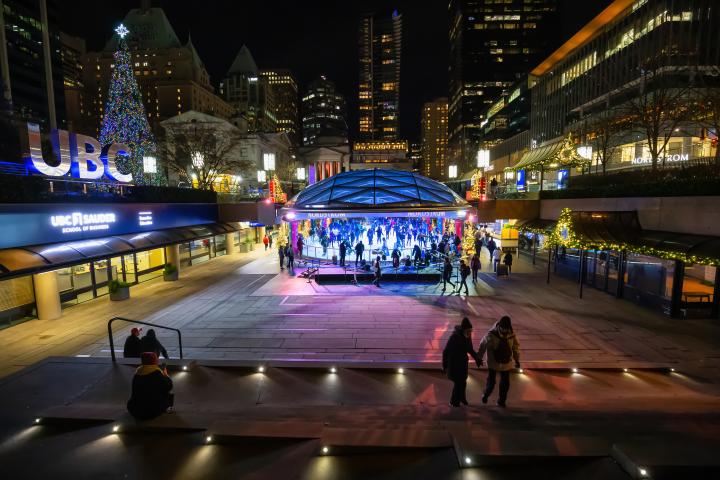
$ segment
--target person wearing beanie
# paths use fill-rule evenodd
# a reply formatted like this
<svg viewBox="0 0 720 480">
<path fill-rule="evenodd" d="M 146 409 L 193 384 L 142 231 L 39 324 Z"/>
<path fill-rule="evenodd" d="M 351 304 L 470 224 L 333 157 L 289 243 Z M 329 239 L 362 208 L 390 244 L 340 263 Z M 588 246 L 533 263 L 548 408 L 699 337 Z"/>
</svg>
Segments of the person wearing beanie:
<svg viewBox="0 0 720 480">
<path fill-rule="evenodd" d="M 443 351 L 442 364 L 442 370 L 453 383 L 453 388 L 450 401 L 450 405 L 454 407 L 459 407 L 461 403 L 467 406 L 466 388 L 468 373 L 468 355 L 472 355 L 479 369 L 481 361 L 473 347 L 471 335 L 473 327 L 468 318 L 464 317 L 459 325 L 455 326 L 453 333 L 451 334 Z"/>
<path fill-rule="evenodd" d="M 500 379 L 499 394 L 497 402 L 498 406 L 505 407 L 510 384 L 510 372 L 513 368 L 520 368 L 519 343 L 513 329 L 511 320 L 509 316 L 503 316 L 487 333 L 481 341 L 478 352 L 481 365 L 483 356 L 487 353 L 488 375 L 482 401 L 485 405 L 495 386 L 497 373 L 500 372 Z"/>
<path fill-rule="evenodd" d="M 173 383 L 169 377 L 166 370 L 161 369 L 158 364 L 158 356 L 153 352 L 142 352 L 141 357 L 141 366 L 137 368 L 132 381 L 132 393 L 127 405 L 128 410 L 137 420 L 148 420 L 156 417 L 166 412 L 172 413 L 174 404 Z"/>
<path fill-rule="evenodd" d="M 123 354 L 124 358 L 140 358 L 142 351 L 142 344 L 140 336 L 141 329 L 136 328 L 132 328 L 131 333 L 126 339 L 124 346 Z"/>
</svg>

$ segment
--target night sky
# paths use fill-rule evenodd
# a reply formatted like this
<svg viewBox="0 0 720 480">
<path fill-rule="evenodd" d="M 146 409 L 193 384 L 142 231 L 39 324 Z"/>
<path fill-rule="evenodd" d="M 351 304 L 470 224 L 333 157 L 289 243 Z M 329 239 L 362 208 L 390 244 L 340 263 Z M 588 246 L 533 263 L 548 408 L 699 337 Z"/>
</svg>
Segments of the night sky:
<svg viewBox="0 0 720 480">
<path fill-rule="evenodd" d="M 447 96 L 448 28 L 447 0 L 351 1 L 274 1 L 156 0 L 151 5 L 163 8 L 182 43 L 190 34 L 215 86 L 220 82 L 242 44 L 248 45 L 259 68 L 291 68 L 299 79 L 301 95 L 310 81 L 323 73 L 333 80 L 348 102 L 348 120 L 351 131 L 356 131 L 356 107 L 358 69 L 357 56 L 357 24 L 359 15 L 368 11 L 397 9 L 403 16 L 403 45 L 401 79 L 401 137 L 415 141 L 419 139 L 419 121 L 422 104 L 437 97 Z M 115 0 L 111 1 L 76 0 L 61 2 L 61 28 L 68 33 L 86 39 L 88 51 L 100 51 L 129 9 L 140 7 L 140 0 Z M 568 37 L 609 4 L 611 0 L 563 0 L 564 36 Z"/>
</svg>

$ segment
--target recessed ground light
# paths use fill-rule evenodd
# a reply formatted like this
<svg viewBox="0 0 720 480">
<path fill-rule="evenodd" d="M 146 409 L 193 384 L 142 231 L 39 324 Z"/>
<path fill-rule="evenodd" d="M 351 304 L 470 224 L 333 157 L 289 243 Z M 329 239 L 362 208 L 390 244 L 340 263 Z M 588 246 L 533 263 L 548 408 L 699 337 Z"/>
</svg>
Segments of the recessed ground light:
<svg viewBox="0 0 720 480">
<path fill-rule="evenodd" d="M 670 368 L 671 373 L 672 372 L 675 372 L 676 371 L 675 368 Z"/>
<path fill-rule="evenodd" d="M 337 371 L 338 370 L 334 367 L 331 367 L 330 369 L 330 373 L 336 373 Z"/>
<path fill-rule="evenodd" d="M 263 366 L 259 366 L 257 370 L 260 373 L 264 373 L 265 371 L 265 367 Z"/>
<path fill-rule="evenodd" d="M 323 446 L 321 451 L 322 451 L 323 454 L 328 454 L 329 452 L 329 448 L 327 446 Z"/>
<path fill-rule="evenodd" d="M 519 370 L 518 368 L 518 372 L 521 374 L 525 373 L 524 372 L 524 369 L 520 368 Z"/>
<path fill-rule="evenodd" d="M 648 476 L 648 472 L 644 467 L 643 469 L 642 467 L 638 469 L 639 473 L 641 477 L 646 477 Z"/>
<path fill-rule="evenodd" d="M 187 371 L 188 369 L 187 365 L 183 365 L 182 369 L 183 371 Z"/>
<path fill-rule="evenodd" d="M 398 368 L 397 371 L 397 373 L 402 374 L 404 374 L 404 369 L 402 368 Z"/>
<path fill-rule="evenodd" d="M 628 371 L 628 369 L 627 368 L 623 368 L 623 372 L 627 373 Z"/>
<path fill-rule="evenodd" d="M 580 371 L 576 368 L 572 368 L 572 373 L 577 373 Z"/>
<path fill-rule="evenodd" d="M 117 433 L 120 429 L 119 425 L 116 425 L 112 427 L 112 431 L 113 433 Z"/>
<path fill-rule="evenodd" d="M 466 456 L 464 459 L 466 465 L 470 465 L 472 462 L 472 461 L 470 457 Z"/>
<path fill-rule="evenodd" d="M 41 419 L 39 418 L 35 418 L 34 421 L 35 424 L 39 424 L 41 421 Z"/>
<path fill-rule="evenodd" d="M 206 443 L 211 443 L 212 441 L 212 436 L 206 436 L 206 440 L 205 438 Z"/>
</svg>

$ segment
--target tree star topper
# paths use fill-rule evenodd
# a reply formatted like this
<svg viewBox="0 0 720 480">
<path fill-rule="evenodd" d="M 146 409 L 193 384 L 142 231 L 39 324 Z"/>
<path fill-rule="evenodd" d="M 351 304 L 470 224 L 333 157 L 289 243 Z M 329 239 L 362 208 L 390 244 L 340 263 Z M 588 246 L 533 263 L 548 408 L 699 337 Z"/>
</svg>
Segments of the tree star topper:
<svg viewBox="0 0 720 480">
<path fill-rule="evenodd" d="M 120 37 L 124 39 L 125 37 L 129 32 L 129 30 L 122 24 L 120 24 L 115 30 L 115 31 Z"/>
</svg>

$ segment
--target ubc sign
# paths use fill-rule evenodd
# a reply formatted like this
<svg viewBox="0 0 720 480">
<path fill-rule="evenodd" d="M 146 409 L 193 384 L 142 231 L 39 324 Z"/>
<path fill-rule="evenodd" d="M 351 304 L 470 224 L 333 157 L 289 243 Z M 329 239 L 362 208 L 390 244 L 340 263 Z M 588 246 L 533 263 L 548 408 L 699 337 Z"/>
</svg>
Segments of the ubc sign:
<svg viewBox="0 0 720 480">
<path fill-rule="evenodd" d="M 39 125 L 31 123 L 27 123 L 29 155 L 26 159 L 27 167 L 31 170 L 47 176 L 60 177 L 68 175 L 77 178 L 88 180 L 98 180 L 105 174 L 111 180 L 124 183 L 133 181 L 132 174 L 119 172 L 116 165 L 116 158 L 120 155 L 125 156 L 130 154 L 130 148 L 123 144 L 113 143 L 104 150 L 96 139 L 82 134 L 73 134 L 64 130 L 54 130 L 50 133 L 54 151 L 58 157 L 59 163 L 56 167 L 49 165 L 42 156 L 41 138 Z"/>
<path fill-rule="evenodd" d="M 62 234 L 81 232 L 104 230 L 109 230 L 111 224 L 116 223 L 116 217 L 115 213 L 90 213 L 74 212 L 70 214 L 52 215 L 50 218 L 51 225 L 56 228 L 61 228 Z"/>
</svg>

